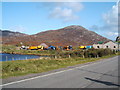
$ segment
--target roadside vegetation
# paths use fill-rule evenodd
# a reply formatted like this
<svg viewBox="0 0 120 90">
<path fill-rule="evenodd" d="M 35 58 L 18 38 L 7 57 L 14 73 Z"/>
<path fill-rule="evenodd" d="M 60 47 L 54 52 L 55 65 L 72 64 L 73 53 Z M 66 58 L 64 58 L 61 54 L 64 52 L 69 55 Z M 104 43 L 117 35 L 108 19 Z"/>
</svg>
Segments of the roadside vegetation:
<svg viewBox="0 0 120 90">
<path fill-rule="evenodd" d="M 35 59 L 27 60 L 20 60 L 12 61 L 0 62 L 1 64 L 2 62 L 2 78 L 5 78 L 15 76 L 19 76 L 29 74 L 35 73 L 39 73 L 48 71 L 61 68 L 64 68 L 68 66 L 72 66 L 77 64 L 81 64 L 89 62 L 93 62 L 101 59 L 105 59 L 106 58 L 116 56 L 114 55 L 109 55 L 111 56 L 106 56 L 99 58 L 82 58 L 80 57 L 72 58 L 56 59 L 42 59 L 38 60 L 40 59 L 33 60 Z"/>
<path fill-rule="evenodd" d="M 93 62 L 98 60 L 115 56 L 119 54 L 120 56 L 120 53 L 116 51 L 108 49 L 95 49 L 81 50 L 79 49 L 67 51 L 63 50 L 46 50 L 42 51 L 34 50 L 17 50 L 15 46 L 14 46 L 8 45 L 10 46 L 4 46 L 2 49 L 2 50 L 4 53 L 11 52 L 15 54 L 16 53 L 26 54 L 43 55 L 50 55 L 49 59 L 48 57 L 40 59 L 41 58 L 37 59 L 22 60 L 10 61 L 0 62 L 1 65 L 2 63 L 2 74 L 0 78 L 5 78 L 9 77 L 25 75 L 35 73 L 39 73 L 48 71 L 61 68 L 64 68 L 68 66 L 72 66 L 77 64 L 81 64 L 89 62 Z"/>
</svg>

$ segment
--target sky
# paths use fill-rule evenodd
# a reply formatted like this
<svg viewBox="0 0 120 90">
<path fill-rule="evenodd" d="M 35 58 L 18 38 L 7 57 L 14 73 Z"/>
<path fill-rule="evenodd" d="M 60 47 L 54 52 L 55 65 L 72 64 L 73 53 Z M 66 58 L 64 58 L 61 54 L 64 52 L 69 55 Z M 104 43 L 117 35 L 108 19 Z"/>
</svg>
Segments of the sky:
<svg viewBox="0 0 120 90">
<path fill-rule="evenodd" d="M 2 24 L 0 25 L 0 29 L 4 30 L 8 30 L 15 31 L 28 34 L 30 35 L 38 33 L 43 31 L 59 29 L 67 26 L 74 25 L 79 25 L 84 27 L 89 30 L 93 31 L 101 35 L 110 39 L 115 40 L 118 35 L 118 3 L 114 2 L 2 2 L 2 11 Z M 1 9 L 0 11 L 1 13 Z"/>
</svg>

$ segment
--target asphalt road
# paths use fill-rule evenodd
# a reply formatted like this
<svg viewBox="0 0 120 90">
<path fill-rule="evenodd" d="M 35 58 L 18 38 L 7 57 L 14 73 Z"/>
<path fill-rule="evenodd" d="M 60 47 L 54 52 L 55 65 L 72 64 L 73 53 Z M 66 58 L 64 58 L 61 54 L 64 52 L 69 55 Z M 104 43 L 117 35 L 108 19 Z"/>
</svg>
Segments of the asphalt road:
<svg viewBox="0 0 120 90">
<path fill-rule="evenodd" d="M 27 79 L 21 81 L 17 81 L 9 83 L 3 84 L 3 87 L 1 88 L 115 88 L 120 87 L 120 85 L 118 83 L 118 79 L 120 76 L 118 76 L 118 56 L 104 60 L 102 60 L 98 62 L 93 63 L 82 66 L 76 67 L 62 71 L 54 72 L 56 73 L 51 73 L 44 75 L 33 78 Z"/>
</svg>

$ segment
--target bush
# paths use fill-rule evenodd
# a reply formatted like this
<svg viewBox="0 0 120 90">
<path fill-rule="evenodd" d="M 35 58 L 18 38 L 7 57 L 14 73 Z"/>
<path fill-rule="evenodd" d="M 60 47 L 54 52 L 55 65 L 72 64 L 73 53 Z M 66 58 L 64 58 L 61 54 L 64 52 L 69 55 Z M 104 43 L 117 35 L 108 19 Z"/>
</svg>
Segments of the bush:
<svg viewBox="0 0 120 90">
<path fill-rule="evenodd" d="M 108 55 L 115 54 L 115 51 L 110 49 L 87 49 L 89 50 L 84 50 L 80 51 L 82 50 L 72 51 L 62 51 L 56 54 L 57 57 L 66 58 L 73 57 L 77 57 L 90 58 L 95 58 L 104 56 Z"/>
<path fill-rule="evenodd" d="M 91 51 L 89 55 L 89 57 L 96 58 L 97 56 L 98 55 L 96 51 Z"/>
</svg>

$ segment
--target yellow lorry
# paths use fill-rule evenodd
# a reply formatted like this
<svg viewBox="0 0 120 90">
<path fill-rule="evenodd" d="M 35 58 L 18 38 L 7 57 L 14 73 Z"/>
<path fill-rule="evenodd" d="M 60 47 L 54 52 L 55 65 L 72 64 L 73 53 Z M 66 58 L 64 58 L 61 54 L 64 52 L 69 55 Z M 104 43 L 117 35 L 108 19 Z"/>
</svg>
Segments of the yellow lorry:
<svg viewBox="0 0 120 90">
<path fill-rule="evenodd" d="M 36 47 L 39 49 L 42 50 L 44 49 L 44 47 L 40 45 Z"/>
<path fill-rule="evenodd" d="M 32 50 L 37 50 L 39 48 L 36 46 L 31 46 L 27 49 Z"/>
<path fill-rule="evenodd" d="M 31 46 L 27 49 L 32 50 L 43 50 L 44 48 L 45 47 L 38 45 L 40 46 Z"/>
<path fill-rule="evenodd" d="M 83 49 L 87 48 L 85 47 L 87 46 L 81 46 L 78 48 Z"/>
</svg>

